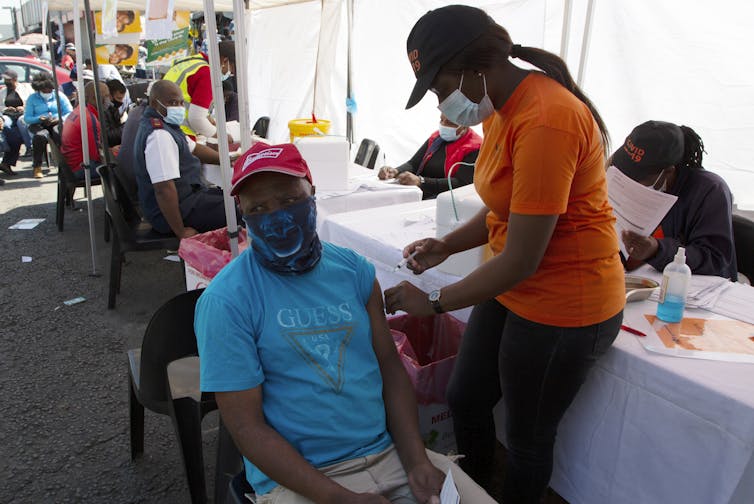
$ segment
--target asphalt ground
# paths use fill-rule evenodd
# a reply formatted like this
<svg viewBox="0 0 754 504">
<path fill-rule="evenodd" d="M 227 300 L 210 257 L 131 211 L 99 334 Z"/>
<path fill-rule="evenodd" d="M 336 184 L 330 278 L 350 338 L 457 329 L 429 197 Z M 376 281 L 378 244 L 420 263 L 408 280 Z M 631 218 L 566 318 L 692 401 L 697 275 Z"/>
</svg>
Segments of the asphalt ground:
<svg viewBox="0 0 754 504">
<path fill-rule="evenodd" d="M 64 232 L 58 232 L 55 222 L 57 183 L 56 168 L 40 180 L 32 178 L 31 163 L 23 159 L 16 168 L 17 176 L 0 175 L 7 182 L 0 189 L 0 369 L 3 410 L 0 420 L 0 472 L 3 476 L 0 491 L 1 503 L 190 503 L 177 441 L 169 417 L 145 411 L 145 455 L 134 462 L 130 461 L 129 434 L 127 349 L 139 347 L 148 321 L 158 306 L 185 289 L 183 265 L 165 260 L 166 251 L 128 253 L 123 268 L 121 289 L 115 310 L 107 310 L 110 245 L 104 241 L 104 201 L 99 187 L 92 189 L 97 268 L 94 276 L 90 248 L 86 199 L 82 188 L 75 192 L 75 210 L 66 209 Z M 206 416 L 203 425 L 207 494 L 212 498 L 217 419 L 216 411 Z M 31 231 L 7 229 L 20 219 L 42 218 L 46 219 Z M 68 307 L 63 302 L 81 296 L 86 301 Z M 22 256 L 31 257 L 31 262 L 22 262 Z"/>
</svg>

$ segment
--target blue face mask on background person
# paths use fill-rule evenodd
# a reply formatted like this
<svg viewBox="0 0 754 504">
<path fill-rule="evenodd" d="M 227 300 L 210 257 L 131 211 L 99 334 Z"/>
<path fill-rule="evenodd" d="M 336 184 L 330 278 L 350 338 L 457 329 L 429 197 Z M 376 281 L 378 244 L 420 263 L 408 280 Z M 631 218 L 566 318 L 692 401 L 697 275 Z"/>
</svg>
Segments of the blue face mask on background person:
<svg viewBox="0 0 754 504">
<path fill-rule="evenodd" d="M 462 93 L 461 89 L 463 82 L 463 73 L 461 77 L 459 88 L 455 90 L 444 100 L 438 105 L 438 109 L 451 121 L 456 124 L 463 126 L 473 126 L 479 124 L 494 112 L 494 106 L 487 92 L 486 78 L 483 74 L 484 89 L 485 93 L 480 103 L 476 103 L 471 100 Z"/>
<path fill-rule="evenodd" d="M 457 140 L 461 136 L 457 133 L 458 127 L 453 127 L 444 125 L 440 123 L 438 131 L 440 136 L 444 141 L 449 142 L 453 142 Z"/>
<path fill-rule="evenodd" d="M 314 268 L 321 258 L 322 246 L 316 231 L 316 205 L 313 195 L 301 201 L 269 213 L 243 215 L 254 252 L 262 265 L 271 270 L 283 274 L 302 274 Z"/>
<path fill-rule="evenodd" d="M 180 125 L 183 123 L 185 116 L 185 111 L 184 107 L 180 106 L 166 106 L 156 99 L 157 103 L 158 103 L 166 109 L 166 114 L 167 115 L 163 116 L 165 121 L 170 124 L 176 125 Z"/>
</svg>

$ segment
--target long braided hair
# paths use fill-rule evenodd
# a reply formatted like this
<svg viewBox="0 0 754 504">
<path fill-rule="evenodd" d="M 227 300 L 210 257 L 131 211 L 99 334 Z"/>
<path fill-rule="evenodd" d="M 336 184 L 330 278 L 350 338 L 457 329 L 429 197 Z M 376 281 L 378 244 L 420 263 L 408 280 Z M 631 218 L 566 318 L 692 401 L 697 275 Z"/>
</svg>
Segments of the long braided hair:
<svg viewBox="0 0 754 504">
<path fill-rule="evenodd" d="M 702 164 L 703 153 L 705 153 L 703 142 L 700 136 L 690 127 L 681 125 L 680 128 L 683 133 L 684 145 L 683 157 L 680 162 L 676 165 L 679 169 L 687 170 L 699 170 L 703 169 Z"/>
</svg>

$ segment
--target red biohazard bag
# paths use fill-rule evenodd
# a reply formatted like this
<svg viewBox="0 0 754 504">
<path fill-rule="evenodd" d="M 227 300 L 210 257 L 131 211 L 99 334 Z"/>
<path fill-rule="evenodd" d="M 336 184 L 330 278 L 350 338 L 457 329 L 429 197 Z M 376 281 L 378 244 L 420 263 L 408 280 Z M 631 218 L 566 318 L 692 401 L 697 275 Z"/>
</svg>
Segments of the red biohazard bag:
<svg viewBox="0 0 754 504">
<path fill-rule="evenodd" d="M 455 449 L 455 440 L 451 413 L 446 400 L 446 391 L 466 324 L 447 314 L 428 317 L 419 317 L 407 315 L 398 316 L 387 319 L 401 360 L 412 382 L 417 400 L 420 433 L 426 447 L 439 452 L 447 453 Z"/>
<path fill-rule="evenodd" d="M 231 260 L 230 245 L 230 240 L 227 234 L 227 227 L 199 234 L 181 240 L 178 253 L 185 262 L 208 279 L 212 279 Z M 246 231 L 242 228 L 239 234 L 239 253 L 246 249 L 249 243 L 246 236 Z"/>
<path fill-rule="evenodd" d="M 419 404 L 445 403 L 445 393 L 466 324 L 448 314 L 435 315 L 437 316 L 423 317 L 401 315 L 388 319 L 395 343 L 404 366 L 413 384 Z"/>
</svg>

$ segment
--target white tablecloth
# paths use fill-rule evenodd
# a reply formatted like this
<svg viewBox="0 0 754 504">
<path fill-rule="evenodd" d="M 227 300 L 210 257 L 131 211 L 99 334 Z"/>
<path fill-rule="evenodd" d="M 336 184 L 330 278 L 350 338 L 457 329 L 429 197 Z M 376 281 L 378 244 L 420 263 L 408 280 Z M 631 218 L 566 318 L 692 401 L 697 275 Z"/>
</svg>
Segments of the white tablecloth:
<svg viewBox="0 0 754 504">
<path fill-rule="evenodd" d="M 561 423 L 555 453 L 555 466 L 551 486 L 571 504 L 702 503 L 754 503 L 754 365 L 672 357 L 647 352 L 634 335 L 621 332 L 613 347 L 597 364 Z M 648 330 L 642 315 L 655 313 L 657 304 L 648 301 L 627 304 L 624 320 L 630 326 Z M 692 315 L 698 311 L 688 309 L 687 314 Z"/>
<path fill-rule="evenodd" d="M 377 279 L 383 289 L 391 287 L 404 280 L 408 280 L 426 292 L 443 287 L 458 280 L 458 277 L 444 273 L 436 269 L 432 269 L 420 275 L 415 275 L 405 267 L 394 271 L 396 265 L 401 261 L 403 248 L 414 240 L 435 235 L 435 199 L 418 202 L 333 215 L 328 216 L 321 224 L 319 234 L 321 239 L 352 249 L 368 258 L 375 267 Z M 452 312 L 458 318 L 464 321 L 468 319 L 471 308 Z"/>
<path fill-rule="evenodd" d="M 316 193 L 318 216 L 318 226 L 321 227 L 327 217 L 331 215 L 373 208 L 390 206 L 421 201 L 422 197 L 421 189 L 417 186 L 408 186 L 380 181 L 377 177 L 377 171 L 352 163 L 349 167 L 349 191 L 328 191 L 318 188 Z"/>
<path fill-rule="evenodd" d="M 377 177 L 377 171 L 352 163 L 349 167 L 349 189 L 345 191 L 328 191 L 317 189 L 316 193 L 318 216 L 318 228 L 322 225 L 326 217 L 330 215 L 378 207 L 382 207 L 420 201 L 422 197 L 421 189 L 416 186 L 408 186 L 380 181 Z M 222 181 L 219 165 L 202 165 L 202 175 L 211 183 L 221 187 Z"/>
<path fill-rule="evenodd" d="M 560 425 L 551 486 L 572 504 L 735 503 L 754 504 L 754 365 L 679 358 L 650 353 L 630 334 L 621 332 L 611 350 L 598 362 Z M 401 248 L 415 239 L 435 235 L 434 200 L 418 203 L 330 216 L 324 221 L 320 234 L 323 239 L 355 250 L 365 256 L 375 265 L 378 279 L 384 288 L 407 278 L 426 291 L 452 283 L 458 278 L 432 269 L 417 277 L 403 270 L 392 271 L 401 258 Z M 642 327 L 642 314 L 655 312 L 655 303 L 647 301 L 627 305 L 625 319 L 629 325 Z M 455 313 L 464 320 L 468 318 L 469 309 Z"/>
</svg>

